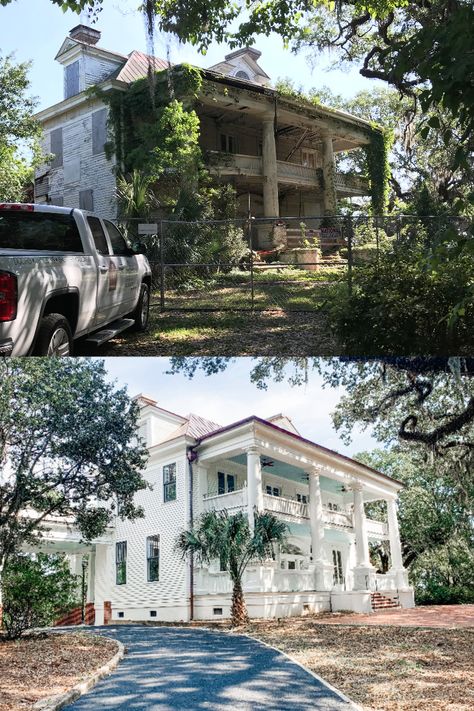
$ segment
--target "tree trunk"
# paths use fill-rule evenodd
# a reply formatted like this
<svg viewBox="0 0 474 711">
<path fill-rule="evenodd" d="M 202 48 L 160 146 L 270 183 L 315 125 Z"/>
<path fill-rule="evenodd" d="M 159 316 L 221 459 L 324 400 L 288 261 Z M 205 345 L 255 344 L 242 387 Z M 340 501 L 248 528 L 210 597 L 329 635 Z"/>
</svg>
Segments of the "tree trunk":
<svg viewBox="0 0 474 711">
<path fill-rule="evenodd" d="M 238 626 L 247 623 L 249 619 L 244 598 L 242 587 L 241 580 L 233 582 L 232 602 L 231 611 L 231 621 L 233 626 Z"/>
</svg>

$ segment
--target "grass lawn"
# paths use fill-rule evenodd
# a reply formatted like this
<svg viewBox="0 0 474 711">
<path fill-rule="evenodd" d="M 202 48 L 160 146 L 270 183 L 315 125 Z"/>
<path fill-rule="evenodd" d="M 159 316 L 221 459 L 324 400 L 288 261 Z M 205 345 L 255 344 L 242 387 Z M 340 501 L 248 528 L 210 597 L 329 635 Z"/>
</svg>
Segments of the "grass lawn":
<svg viewBox="0 0 474 711">
<path fill-rule="evenodd" d="M 245 272 L 233 272 L 188 288 L 166 291 L 166 306 L 169 310 L 161 313 L 159 307 L 159 294 L 154 295 L 149 331 L 143 334 L 125 333 L 98 349 L 83 345 L 78 349 L 81 355 L 119 356 L 216 355 L 277 355 L 286 356 L 333 355 L 341 350 L 328 326 L 326 308 L 331 283 L 340 278 L 340 269 L 326 269 L 319 272 L 286 269 L 279 272 L 255 272 L 255 311 L 251 312 L 249 275 Z M 197 309 L 218 309 L 212 311 Z M 242 311 L 228 309 L 248 309 Z"/>
<path fill-rule="evenodd" d="M 366 711 L 469 711 L 474 708 L 474 629 L 433 629 L 409 627 L 326 625 L 306 617 L 281 620 L 261 620 L 250 623 L 243 631 L 285 652 L 346 694 Z"/>
<path fill-rule="evenodd" d="M 64 692 L 89 676 L 114 656 L 118 648 L 114 641 L 91 635 L 78 633 L 36 636 L 28 636 L 18 641 L 5 641 L 0 639 L 0 711 L 23 711 L 32 707 L 34 703 L 41 699 Z"/>
</svg>

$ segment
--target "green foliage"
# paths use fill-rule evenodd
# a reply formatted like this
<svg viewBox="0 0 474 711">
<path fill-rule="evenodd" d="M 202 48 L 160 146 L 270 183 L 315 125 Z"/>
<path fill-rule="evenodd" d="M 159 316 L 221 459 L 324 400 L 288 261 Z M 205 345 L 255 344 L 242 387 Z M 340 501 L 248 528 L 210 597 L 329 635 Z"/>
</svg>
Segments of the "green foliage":
<svg viewBox="0 0 474 711">
<path fill-rule="evenodd" d="M 78 583 L 77 577 L 71 574 L 66 560 L 63 556 L 40 553 L 34 557 L 24 554 L 16 555 L 10 559 L 3 571 L 2 580 L 3 606 L 3 625 L 8 639 L 18 639 L 26 630 L 36 627 L 49 626 L 60 616 L 79 604 Z"/>
<path fill-rule="evenodd" d="M 383 129 L 379 127 L 375 128 L 370 134 L 370 142 L 365 149 L 367 157 L 367 163 L 373 215 L 381 215 L 385 214 L 388 205 L 389 187 L 389 181 L 391 176 L 391 172 L 389 160 L 390 150 L 393 143 L 393 133 L 388 129 Z"/>
<path fill-rule="evenodd" d="M 472 324 L 474 309 L 474 294 L 472 278 L 474 271 L 474 255 L 470 249 L 474 242 L 473 236 L 447 228 L 444 232 L 436 227 L 440 241 L 428 249 L 424 241 L 427 231 L 420 222 L 414 235 L 412 229 L 407 237 L 391 249 L 381 253 L 377 262 L 359 267 L 353 271 L 352 290 L 345 284 L 334 285 L 330 316 L 333 324 L 344 345 L 345 352 L 354 356 L 375 352 L 383 355 L 429 353 L 433 355 L 446 355 L 452 353 L 469 354 L 474 346 Z"/>
<path fill-rule="evenodd" d="M 204 512 L 192 530 L 184 531 L 179 535 L 176 545 L 183 557 L 191 553 L 195 555 L 199 564 L 208 564 L 214 560 L 219 560 L 221 567 L 229 573 L 234 589 L 233 599 L 237 588 L 239 594 L 237 602 L 233 606 L 232 620 L 234 624 L 239 624 L 246 616 L 242 593 L 242 578 L 246 568 L 251 560 L 258 560 L 262 563 L 273 557 L 275 545 L 284 543 L 287 525 L 268 513 L 254 513 L 254 532 L 250 530 L 247 515 L 242 512 L 230 515 L 227 510 Z"/>
<path fill-rule="evenodd" d="M 117 513 L 117 502 L 121 518 L 133 518 L 142 515 L 142 510 L 134 504 L 134 494 L 147 486 L 141 475 L 147 456 L 146 447 L 135 441 L 138 412 L 136 404 L 130 401 L 125 389 L 118 389 L 107 380 L 103 362 L 78 359 L 46 359 L 13 359 L 0 362 L 0 378 L 2 385 L 0 392 L 0 465 L 9 471 L 9 477 L 0 482 L 0 565 L 19 550 L 22 544 L 37 541 L 42 520 L 50 514 L 72 516 L 86 540 L 101 534 Z M 26 508 L 36 512 L 36 516 L 27 517 L 23 515 Z"/>
<path fill-rule="evenodd" d="M 38 163 L 40 159 L 39 140 L 41 133 L 40 125 L 33 117 L 36 100 L 28 95 L 30 84 L 28 77 L 29 63 L 14 63 L 12 56 L 0 57 L 0 201 L 20 201 L 24 198 L 27 184 L 32 178 L 33 166 Z M 33 154 L 33 159 L 29 161 L 24 157 L 23 152 L 30 150 Z"/>
</svg>

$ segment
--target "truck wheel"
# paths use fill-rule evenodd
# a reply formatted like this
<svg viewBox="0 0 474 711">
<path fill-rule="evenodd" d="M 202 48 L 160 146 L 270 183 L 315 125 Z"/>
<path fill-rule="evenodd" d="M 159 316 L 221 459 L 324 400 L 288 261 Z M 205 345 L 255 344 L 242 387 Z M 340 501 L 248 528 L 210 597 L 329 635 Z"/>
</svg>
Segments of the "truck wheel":
<svg viewBox="0 0 474 711">
<path fill-rule="evenodd" d="M 52 313 L 42 318 L 35 348 L 35 355 L 44 356 L 71 356 L 73 352 L 73 339 L 71 329 L 68 321 L 63 315 L 56 313 Z"/>
<path fill-rule="evenodd" d="M 142 283 L 138 302 L 134 311 L 130 316 L 135 319 L 135 323 L 132 330 L 140 331 L 144 331 L 147 329 L 149 317 L 150 295 L 150 291 L 149 287 L 146 283 Z"/>
</svg>

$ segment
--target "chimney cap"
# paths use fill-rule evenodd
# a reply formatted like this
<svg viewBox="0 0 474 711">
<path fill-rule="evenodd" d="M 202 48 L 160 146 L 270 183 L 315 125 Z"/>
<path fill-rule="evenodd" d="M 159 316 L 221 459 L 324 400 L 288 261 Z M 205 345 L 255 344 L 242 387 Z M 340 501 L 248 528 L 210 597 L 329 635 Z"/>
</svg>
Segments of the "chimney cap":
<svg viewBox="0 0 474 711">
<path fill-rule="evenodd" d="M 79 24 L 70 30 L 69 36 L 70 38 L 90 45 L 94 45 L 98 43 L 101 37 L 101 32 L 93 28 L 87 26 L 83 24 Z"/>
</svg>

